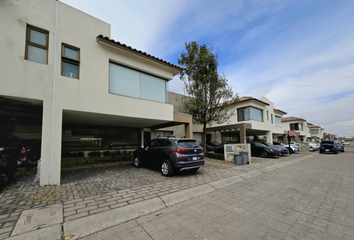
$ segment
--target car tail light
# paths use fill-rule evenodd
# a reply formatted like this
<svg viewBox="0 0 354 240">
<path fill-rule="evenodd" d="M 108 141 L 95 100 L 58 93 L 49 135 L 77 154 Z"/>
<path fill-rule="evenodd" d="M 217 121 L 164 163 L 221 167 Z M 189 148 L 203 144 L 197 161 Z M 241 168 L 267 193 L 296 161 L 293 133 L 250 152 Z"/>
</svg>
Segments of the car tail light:
<svg viewBox="0 0 354 240">
<path fill-rule="evenodd" d="M 178 157 L 178 159 L 187 159 L 187 157 L 183 156 L 185 157 Z"/>
<path fill-rule="evenodd" d="M 205 149 L 201 148 L 201 152 L 202 151 Z"/>
<path fill-rule="evenodd" d="M 172 152 L 176 152 L 179 153 L 188 151 L 188 149 L 181 149 L 177 148 L 172 150 L 174 151 Z"/>
</svg>

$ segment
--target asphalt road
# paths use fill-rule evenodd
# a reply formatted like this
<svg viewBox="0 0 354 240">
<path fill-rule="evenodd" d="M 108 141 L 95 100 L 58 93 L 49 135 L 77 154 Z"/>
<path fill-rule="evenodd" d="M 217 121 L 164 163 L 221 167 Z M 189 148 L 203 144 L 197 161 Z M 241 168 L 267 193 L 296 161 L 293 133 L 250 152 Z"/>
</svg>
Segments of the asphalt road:
<svg viewBox="0 0 354 240">
<path fill-rule="evenodd" d="M 93 234 L 83 239 L 180 239 L 328 239 L 332 240 L 341 239 L 354 239 L 354 146 L 346 146 L 346 152 L 337 155 L 331 154 L 317 154 L 312 157 L 254 177 L 196 198 L 191 197 L 189 200 L 116 226 Z"/>
</svg>

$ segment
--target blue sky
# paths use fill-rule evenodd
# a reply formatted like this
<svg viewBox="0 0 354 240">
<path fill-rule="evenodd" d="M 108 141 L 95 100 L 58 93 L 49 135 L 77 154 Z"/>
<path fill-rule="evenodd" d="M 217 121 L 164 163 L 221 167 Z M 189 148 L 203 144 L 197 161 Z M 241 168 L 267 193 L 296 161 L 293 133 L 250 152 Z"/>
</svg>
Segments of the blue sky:
<svg viewBox="0 0 354 240">
<path fill-rule="evenodd" d="M 321 126 L 325 131 L 341 136 L 354 136 L 354 0 L 313 0 L 309 1 L 291 0 L 182 0 L 169 1 L 163 0 L 107 0 L 103 1 L 85 0 L 62 0 L 66 3 L 110 24 L 113 39 L 175 64 L 177 64 L 186 42 L 194 41 L 211 46 L 219 52 L 219 72 L 225 74 L 233 88 L 241 96 L 266 97 L 273 101 L 275 107 L 289 113 L 285 116 L 305 117 L 308 122 Z M 177 75 L 169 84 L 170 91 L 183 94 L 183 85 Z"/>
</svg>

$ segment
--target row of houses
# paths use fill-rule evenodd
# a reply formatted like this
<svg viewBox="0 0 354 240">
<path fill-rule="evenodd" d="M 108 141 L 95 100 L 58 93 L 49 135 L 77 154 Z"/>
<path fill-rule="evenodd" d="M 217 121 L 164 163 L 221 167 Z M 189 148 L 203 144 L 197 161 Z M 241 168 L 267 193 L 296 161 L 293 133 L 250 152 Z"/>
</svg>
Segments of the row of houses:
<svg viewBox="0 0 354 240">
<path fill-rule="evenodd" d="M 298 142 L 305 142 L 307 141 L 320 142 L 324 140 L 334 140 L 334 134 L 330 134 L 323 132 L 324 129 L 317 125 L 307 122 L 306 117 L 284 117 L 287 113 L 274 107 L 274 103 L 264 96 L 259 99 L 251 97 L 240 97 L 239 102 L 234 108 L 232 117 L 226 122 L 222 124 L 213 124 L 208 126 L 207 130 L 207 143 L 213 141 L 223 143 L 245 143 L 257 139 L 266 141 L 271 143 L 274 141 L 288 143 L 288 132 L 293 129 L 297 135 L 290 137 L 291 141 Z M 174 105 L 174 111 L 178 113 L 181 109 L 182 103 L 186 97 L 180 94 L 169 92 L 169 102 Z M 160 135 L 161 136 L 173 134 L 179 137 L 183 136 L 183 126 L 170 128 L 160 129 L 154 136 Z M 193 124 L 193 137 L 202 143 L 202 126 L 197 124 Z"/>
<path fill-rule="evenodd" d="M 192 116 L 180 113 L 179 108 L 184 96 L 168 91 L 168 82 L 182 71 L 181 67 L 111 39 L 111 28 L 109 24 L 56 0 L 1 0 L 0 5 L 0 27 L 1 35 L 0 48 L 1 56 L 0 74 L 1 78 L 0 97 L 0 140 L 8 139 L 13 136 L 39 144 L 41 158 L 40 185 L 60 184 L 61 158 L 63 153 L 69 151 L 119 149 L 135 149 L 155 136 L 172 134 L 194 138 L 201 140 L 201 127 L 192 123 Z M 304 118 L 284 119 L 285 112 L 274 108 L 274 104 L 266 98 L 257 99 L 250 97 L 241 98 L 234 115 L 226 124 L 208 126 L 208 141 L 231 142 L 245 142 L 254 136 L 264 136 L 267 141 L 278 140 L 286 141 L 286 131 L 294 128 L 298 134 L 294 140 L 303 141 L 309 138 L 319 141 L 323 138 L 321 127 L 307 124 Z"/>
</svg>

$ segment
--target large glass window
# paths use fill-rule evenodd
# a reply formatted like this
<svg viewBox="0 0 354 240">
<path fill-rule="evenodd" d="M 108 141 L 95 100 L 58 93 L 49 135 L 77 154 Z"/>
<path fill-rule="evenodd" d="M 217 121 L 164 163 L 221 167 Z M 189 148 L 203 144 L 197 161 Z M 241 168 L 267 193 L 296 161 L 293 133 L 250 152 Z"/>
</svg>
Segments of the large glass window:
<svg viewBox="0 0 354 240">
<path fill-rule="evenodd" d="M 253 120 L 263 122 L 262 111 L 262 110 L 256 108 L 250 107 L 244 107 L 246 108 L 241 108 L 237 109 L 238 121 L 242 121 Z"/>
<path fill-rule="evenodd" d="M 291 123 L 290 126 L 290 130 L 296 130 L 303 131 L 303 127 L 301 123 Z"/>
<path fill-rule="evenodd" d="M 72 78 L 79 79 L 79 75 L 80 55 L 80 51 L 78 48 L 63 44 L 62 47 L 62 76 L 64 76 Z"/>
<path fill-rule="evenodd" d="M 26 48 L 25 59 L 36 62 L 44 64 L 47 64 L 49 32 L 41 29 L 36 28 L 31 26 L 27 26 L 26 39 Z"/>
<path fill-rule="evenodd" d="M 275 122 L 276 126 L 281 126 L 281 117 L 275 116 Z"/>
<path fill-rule="evenodd" d="M 159 102 L 166 103 L 166 93 L 167 81 L 163 79 L 128 68 L 114 63 L 110 63 L 109 86 L 109 91 L 110 93 L 122 95 L 137 98 Z"/>
<path fill-rule="evenodd" d="M 317 130 L 319 129 L 311 129 L 310 132 L 312 135 L 317 135 L 319 131 Z"/>
</svg>

